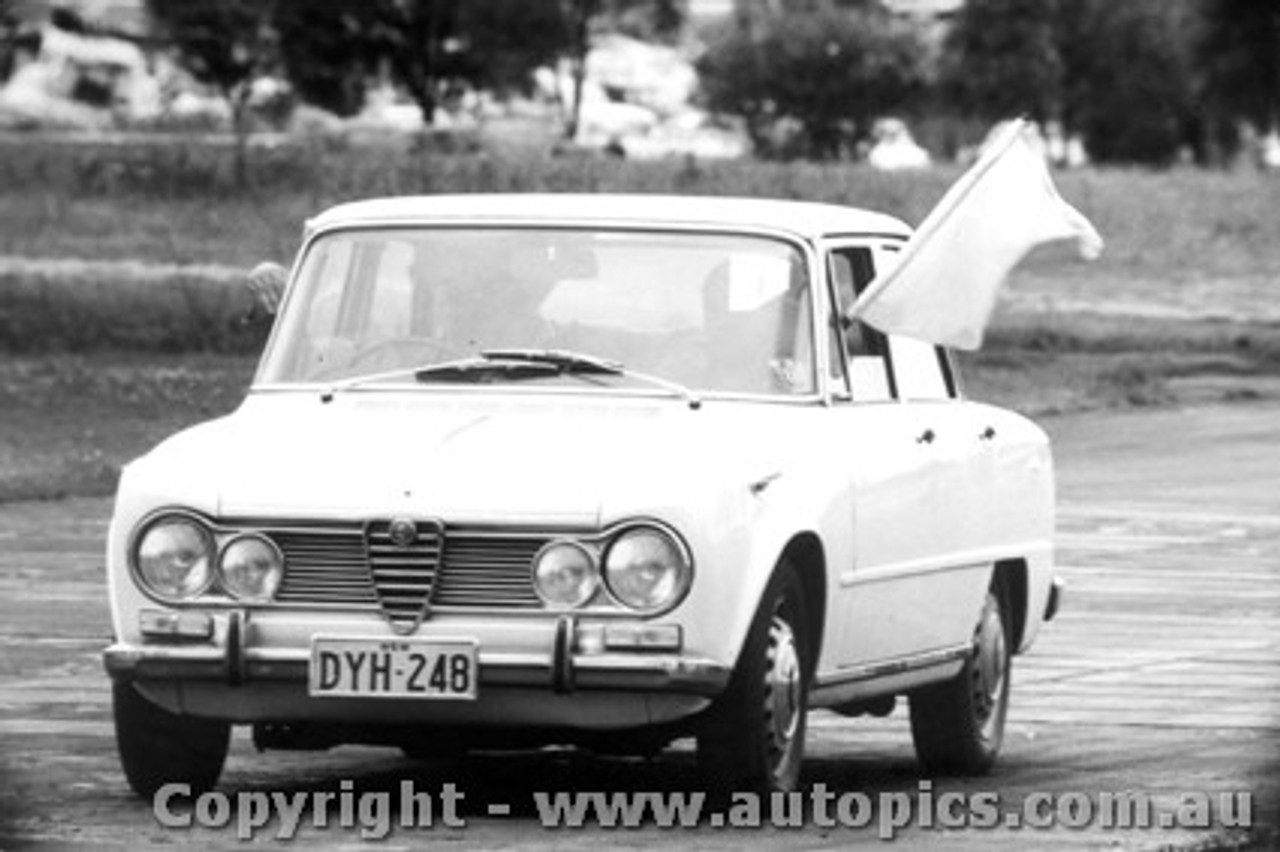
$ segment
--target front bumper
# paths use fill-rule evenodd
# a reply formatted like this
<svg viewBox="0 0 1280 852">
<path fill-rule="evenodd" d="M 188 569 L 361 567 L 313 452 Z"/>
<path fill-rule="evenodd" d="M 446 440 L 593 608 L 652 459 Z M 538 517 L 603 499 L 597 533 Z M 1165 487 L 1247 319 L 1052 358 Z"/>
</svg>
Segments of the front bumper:
<svg viewBox="0 0 1280 852">
<path fill-rule="evenodd" d="M 711 698 L 725 690 L 732 671 L 716 661 L 677 653 L 638 650 L 633 652 L 601 651 L 588 653 L 576 647 L 577 625 L 573 616 L 561 616 L 547 647 L 519 653 L 479 650 L 479 686 L 543 690 L 562 695 L 579 691 L 663 693 Z M 245 612 L 231 611 L 211 640 L 199 642 L 148 642 L 138 645 L 117 642 L 104 651 L 104 663 L 109 676 L 120 681 L 221 683 L 231 687 L 271 683 L 306 684 L 311 651 L 307 648 L 255 647 L 249 643 L 248 616 Z"/>
</svg>

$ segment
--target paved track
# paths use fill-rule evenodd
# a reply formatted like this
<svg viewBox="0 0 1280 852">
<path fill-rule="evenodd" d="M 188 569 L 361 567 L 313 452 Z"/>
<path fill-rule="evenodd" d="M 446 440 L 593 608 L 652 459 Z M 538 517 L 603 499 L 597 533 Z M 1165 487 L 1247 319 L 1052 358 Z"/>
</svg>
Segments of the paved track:
<svg viewBox="0 0 1280 852">
<path fill-rule="evenodd" d="M 1008 739 L 998 772 L 986 779 L 933 781 L 932 793 L 995 791 L 1015 805 L 1033 793 L 1141 792 L 1152 796 L 1160 813 L 1174 813 L 1187 793 L 1251 792 L 1257 849 L 1275 844 L 1280 787 L 1280 406 L 1261 405 L 1071 417 L 1052 421 L 1061 475 L 1060 562 L 1071 588 L 1065 611 L 1018 666 Z M 115 758 L 105 678 L 98 659 L 109 632 L 100 554 L 109 504 L 101 499 L 0 506 L 0 849 L 27 847 L 136 848 L 156 842 L 236 846 L 230 833 L 169 831 L 155 823 L 149 805 L 128 795 Z M 692 758 L 680 748 L 654 763 L 542 754 L 479 758 L 453 771 L 411 763 L 386 750 L 347 748 L 323 754 L 254 754 L 245 736 L 237 738 L 223 783 L 225 790 L 338 790 L 344 778 L 361 788 L 393 791 L 407 778 L 424 788 L 452 779 L 469 795 L 468 828 L 397 832 L 377 846 L 389 850 L 444 839 L 463 845 L 589 849 L 602 845 L 737 848 L 746 842 L 767 847 L 826 848 L 881 845 L 874 829 L 808 827 L 754 831 L 547 831 L 539 827 L 527 803 L 534 790 L 673 790 L 692 781 Z M 921 784 L 901 708 L 886 720 L 849 720 L 823 713 L 812 714 L 807 781 L 837 792 L 917 792 Z M 1183 828 L 1107 831 L 1096 825 L 1079 829 L 955 831 L 915 827 L 898 837 L 904 848 L 1200 848 L 1244 839 L 1242 832 Z M 309 829 L 302 833 L 310 847 L 336 849 L 360 845 L 357 831 Z M 489 817 L 481 802 L 515 802 L 513 816 Z"/>
</svg>

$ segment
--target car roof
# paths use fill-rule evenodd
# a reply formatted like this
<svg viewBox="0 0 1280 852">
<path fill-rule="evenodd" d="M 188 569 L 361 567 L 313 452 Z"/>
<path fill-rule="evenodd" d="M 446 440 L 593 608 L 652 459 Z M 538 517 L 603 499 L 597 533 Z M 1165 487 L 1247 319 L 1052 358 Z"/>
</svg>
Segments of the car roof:
<svg viewBox="0 0 1280 852">
<path fill-rule="evenodd" d="M 909 235 L 910 228 L 898 218 L 862 209 L 833 204 L 754 198 L 628 194 L 576 194 L 532 193 L 524 194 L 467 194 L 389 197 L 352 202 L 330 208 L 308 222 L 308 233 L 335 227 L 386 224 L 396 225 L 486 221 L 525 224 L 599 223 L 626 226 L 672 225 L 734 230 L 744 228 L 784 231 L 805 238 L 857 234 Z"/>
</svg>

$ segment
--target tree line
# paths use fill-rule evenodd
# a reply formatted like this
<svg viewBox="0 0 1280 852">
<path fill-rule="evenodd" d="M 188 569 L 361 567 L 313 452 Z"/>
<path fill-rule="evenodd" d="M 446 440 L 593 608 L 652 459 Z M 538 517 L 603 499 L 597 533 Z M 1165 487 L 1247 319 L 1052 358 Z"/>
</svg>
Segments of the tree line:
<svg viewBox="0 0 1280 852">
<path fill-rule="evenodd" d="M 1094 161 L 1164 165 L 1186 155 L 1203 164 L 1220 162 L 1237 152 L 1250 133 L 1280 132 L 1280 0 L 965 0 L 939 29 L 893 13 L 887 0 L 735 0 L 733 15 L 699 33 L 703 107 L 741 119 L 761 156 L 841 157 L 866 140 L 877 117 L 988 122 L 1018 114 L 1053 123 L 1082 138 Z M 449 93 L 465 86 L 502 95 L 529 90 L 535 68 L 566 61 L 579 95 L 590 43 L 601 32 L 622 32 L 649 40 L 676 42 L 690 29 L 687 0 L 145 0 L 160 37 L 194 76 L 225 94 L 238 129 L 243 127 L 251 83 L 265 74 L 284 76 L 300 98 L 344 116 L 360 111 L 369 77 L 386 74 L 421 107 L 427 123 Z M 579 97 L 570 97 L 566 136 L 576 132 Z M 5 29 L 5 10 L 14 0 L 0 0 L 0 32 Z"/>
<path fill-rule="evenodd" d="M 645 38 L 670 38 L 684 22 L 680 0 L 146 0 L 161 38 L 177 49 L 180 62 L 198 79 L 220 89 L 232 104 L 237 122 L 251 82 L 268 72 L 284 75 L 302 99 L 345 117 L 360 111 L 369 77 L 385 73 L 418 104 L 428 124 L 443 99 L 463 85 L 501 95 L 528 90 L 534 70 L 560 59 L 570 60 L 579 88 L 592 36 L 600 30 L 627 32 Z M 576 112 L 566 133 L 573 135 Z"/>
<path fill-rule="evenodd" d="M 878 3 L 855 0 L 787 0 L 771 2 L 742 1 L 734 20 L 719 33 L 700 64 L 711 107 L 744 117 L 759 147 L 767 149 L 780 119 L 801 129 L 789 142 L 807 156 L 832 156 L 865 135 L 877 116 L 892 113 L 916 118 L 937 117 L 987 122 L 1018 115 L 1058 124 L 1066 134 L 1080 136 L 1094 161 L 1162 165 L 1187 155 L 1202 164 L 1221 162 L 1238 152 L 1245 135 L 1280 131 L 1280 0 L 965 0 L 935 42 Z"/>
</svg>

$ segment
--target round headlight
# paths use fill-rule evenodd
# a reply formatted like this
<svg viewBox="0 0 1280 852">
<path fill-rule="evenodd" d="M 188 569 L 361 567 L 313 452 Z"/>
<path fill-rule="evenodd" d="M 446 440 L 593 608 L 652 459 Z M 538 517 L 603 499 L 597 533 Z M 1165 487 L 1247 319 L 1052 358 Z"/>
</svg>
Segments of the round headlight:
<svg viewBox="0 0 1280 852">
<path fill-rule="evenodd" d="M 535 558 L 533 566 L 533 576 L 535 591 L 549 607 L 569 609 L 583 605 L 593 597 L 598 587 L 599 578 L 593 557 L 583 546 L 572 542 L 559 541 L 550 543 L 541 550 Z"/>
<path fill-rule="evenodd" d="M 609 590 L 618 601 L 631 608 L 646 612 L 662 609 L 676 602 L 686 592 L 691 576 L 691 563 L 683 547 L 668 533 L 655 527 L 638 527 L 625 532 L 611 544 L 605 556 L 604 579 Z"/>
<path fill-rule="evenodd" d="M 213 544 L 209 532 L 193 518 L 170 516 L 159 519 L 148 526 L 138 541 L 135 558 L 138 577 L 147 588 L 158 595 L 169 598 L 187 598 L 196 596 L 207 589 L 212 580 Z"/>
<path fill-rule="evenodd" d="M 259 602 L 270 600 L 278 588 L 282 578 L 284 565 L 283 557 L 276 545 L 262 536 L 239 536 L 224 547 L 219 562 L 219 570 L 223 587 L 231 595 L 242 600 Z"/>
</svg>

